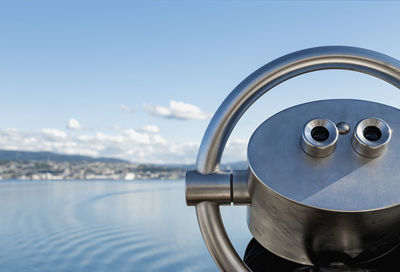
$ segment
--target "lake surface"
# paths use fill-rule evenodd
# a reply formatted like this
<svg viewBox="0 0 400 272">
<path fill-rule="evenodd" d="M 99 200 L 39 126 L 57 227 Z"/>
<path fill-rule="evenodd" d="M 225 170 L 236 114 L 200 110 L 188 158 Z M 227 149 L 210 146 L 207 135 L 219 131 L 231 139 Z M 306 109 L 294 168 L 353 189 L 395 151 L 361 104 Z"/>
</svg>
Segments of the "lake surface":
<svg viewBox="0 0 400 272">
<path fill-rule="evenodd" d="M 0 271 L 218 271 L 204 244 L 197 224 L 194 207 L 186 207 L 184 192 L 184 181 L 71 181 L 0 181 Z M 245 207 L 222 207 L 222 214 L 227 230 L 237 251 L 242 256 L 251 236 L 246 224 Z"/>
</svg>

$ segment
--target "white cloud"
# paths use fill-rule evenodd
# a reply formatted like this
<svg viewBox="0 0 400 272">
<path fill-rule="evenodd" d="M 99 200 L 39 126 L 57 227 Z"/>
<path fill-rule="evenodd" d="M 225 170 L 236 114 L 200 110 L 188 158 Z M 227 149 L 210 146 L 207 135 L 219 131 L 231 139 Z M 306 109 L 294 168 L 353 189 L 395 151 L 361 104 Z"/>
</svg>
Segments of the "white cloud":
<svg viewBox="0 0 400 272">
<path fill-rule="evenodd" d="M 166 118 L 176 119 L 181 120 L 191 120 L 195 119 L 202 120 L 210 117 L 210 114 L 205 112 L 195 105 L 189 104 L 182 102 L 171 100 L 168 107 L 166 107 L 155 105 L 144 104 L 144 108 L 149 112 L 154 115 L 159 116 Z"/>
<path fill-rule="evenodd" d="M 79 121 L 73 118 L 70 118 L 67 123 L 67 128 L 71 130 L 81 130 L 82 128 L 82 126 L 79 122 Z"/>
<path fill-rule="evenodd" d="M 225 148 L 224 155 L 226 159 L 224 161 L 228 162 L 237 161 L 242 161 L 246 160 L 247 154 L 247 145 L 248 141 L 243 139 L 229 139 L 227 143 Z"/>
<path fill-rule="evenodd" d="M 65 132 L 58 129 L 53 129 L 45 128 L 41 130 L 42 135 L 51 139 L 65 139 L 67 138 L 67 134 Z"/>
<path fill-rule="evenodd" d="M 147 133 L 141 132 L 131 129 L 106 133 L 102 132 L 88 132 L 77 135 L 73 134 L 69 135 L 63 131 L 56 129 L 51 129 L 47 128 L 36 132 L 26 131 L 21 131 L 14 129 L 0 129 L 0 149 L 15 150 L 40 151 L 49 151 L 66 154 L 76 154 L 93 156 L 97 157 L 102 156 L 119 158 L 140 163 L 194 163 L 198 152 L 199 143 L 195 142 L 177 142 L 166 139 L 160 135 L 155 133 Z M 230 140 L 227 145 L 224 155 L 225 161 L 236 161 L 245 159 L 247 141 L 239 140 Z"/>
<path fill-rule="evenodd" d="M 141 129 L 141 131 L 151 133 L 158 133 L 160 130 L 157 126 L 153 125 L 146 125 L 145 127 L 144 125 Z"/>
<path fill-rule="evenodd" d="M 112 135 L 108 135 L 101 132 L 97 132 L 96 134 L 96 138 L 98 141 L 105 142 L 109 142 L 122 143 L 124 141 L 124 137 L 119 135 L 114 136 Z"/>
<path fill-rule="evenodd" d="M 120 106 L 121 110 L 125 112 L 130 113 L 134 112 L 134 110 L 130 107 L 124 104 L 120 104 Z"/>
<path fill-rule="evenodd" d="M 128 129 L 123 131 L 128 138 L 133 141 L 137 143 L 148 144 L 149 144 L 151 140 L 150 141 L 150 137 L 148 134 L 136 132 L 136 131 L 132 129 Z"/>
<path fill-rule="evenodd" d="M 153 136 L 153 140 L 155 143 L 162 144 L 167 144 L 167 140 L 165 139 L 160 135 L 155 135 Z"/>
<path fill-rule="evenodd" d="M 91 141 L 95 138 L 93 136 L 89 135 L 79 135 L 75 138 L 77 138 L 77 140 L 85 142 L 86 141 Z"/>
</svg>

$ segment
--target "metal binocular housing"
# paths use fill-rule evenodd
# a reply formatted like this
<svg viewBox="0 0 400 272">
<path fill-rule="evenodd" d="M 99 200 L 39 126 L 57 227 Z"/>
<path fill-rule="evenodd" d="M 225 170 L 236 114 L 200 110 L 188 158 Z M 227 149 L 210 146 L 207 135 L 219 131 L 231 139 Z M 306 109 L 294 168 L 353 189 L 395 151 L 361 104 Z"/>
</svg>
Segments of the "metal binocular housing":
<svg viewBox="0 0 400 272">
<path fill-rule="evenodd" d="M 250 271 L 235 251 L 226 233 L 220 214 L 219 205 L 248 205 L 248 226 L 255 239 L 268 250 L 283 258 L 306 265 L 327 264 L 333 262 L 343 262 L 347 264 L 360 264 L 378 258 L 391 250 L 400 243 L 400 171 L 398 165 L 400 161 L 400 111 L 395 108 L 374 102 L 346 99 L 322 100 L 295 106 L 279 112 L 260 125 L 252 135 L 248 144 L 247 155 L 248 169 L 226 172 L 219 169 L 220 160 L 227 141 L 238 120 L 255 101 L 272 88 L 289 79 L 305 73 L 328 69 L 340 69 L 362 72 L 381 79 L 400 88 L 400 61 L 380 53 L 360 48 L 337 46 L 329 46 L 308 49 L 292 53 L 277 59 L 260 68 L 240 83 L 221 104 L 209 124 L 200 146 L 194 171 L 188 171 L 186 177 L 186 204 L 195 206 L 199 225 L 206 244 L 215 262 L 222 271 Z"/>
</svg>

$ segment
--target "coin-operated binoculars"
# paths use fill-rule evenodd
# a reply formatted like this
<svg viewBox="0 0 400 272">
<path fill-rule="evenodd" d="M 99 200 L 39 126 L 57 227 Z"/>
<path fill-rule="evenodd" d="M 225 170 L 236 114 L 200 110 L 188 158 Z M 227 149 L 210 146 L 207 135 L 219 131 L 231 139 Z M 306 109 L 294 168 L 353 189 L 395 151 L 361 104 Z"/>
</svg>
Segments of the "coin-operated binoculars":
<svg viewBox="0 0 400 272">
<path fill-rule="evenodd" d="M 247 148 L 248 169 L 229 172 L 219 170 L 220 160 L 226 143 L 236 123 L 253 102 L 275 86 L 293 77 L 318 70 L 333 69 L 353 70 L 374 76 L 400 88 L 400 61 L 380 53 L 360 48 L 334 46 L 313 48 L 295 52 L 272 61 L 253 73 L 238 85 L 223 102 L 213 117 L 205 133 L 198 153 L 195 170 L 186 172 L 186 193 L 187 205 L 195 205 L 200 229 L 209 251 L 219 268 L 224 271 L 249 271 L 230 243 L 221 219 L 219 205 L 247 205 L 248 227 L 255 238 L 262 246 L 279 256 L 291 261 L 306 265 L 325 264 L 332 262 L 343 262 L 349 264 L 359 264 L 378 258 L 400 244 L 400 111 L 395 108 L 373 102 L 345 99 L 318 101 L 295 106 L 277 113 L 259 126 L 251 137 Z"/>
</svg>

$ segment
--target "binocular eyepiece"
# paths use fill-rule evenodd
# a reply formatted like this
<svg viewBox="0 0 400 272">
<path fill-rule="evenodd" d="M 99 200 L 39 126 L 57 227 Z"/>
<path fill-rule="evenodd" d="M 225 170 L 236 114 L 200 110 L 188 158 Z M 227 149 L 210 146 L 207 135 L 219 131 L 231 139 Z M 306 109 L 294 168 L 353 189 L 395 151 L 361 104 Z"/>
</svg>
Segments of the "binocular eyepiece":
<svg viewBox="0 0 400 272">
<path fill-rule="evenodd" d="M 327 119 L 318 118 L 308 121 L 302 130 L 301 145 L 303 151 L 312 157 L 321 158 L 331 155 L 335 150 L 338 139 L 340 134 L 347 134 L 350 130 L 349 124 L 343 121 L 340 122 L 335 125 L 333 122 Z M 352 146 L 357 153 L 362 156 L 371 158 L 378 157 L 385 152 L 391 139 L 392 131 L 387 123 L 383 119 L 372 117 L 361 120 L 354 129 L 352 141 Z"/>
<path fill-rule="evenodd" d="M 355 151 L 362 156 L 372 158 L 381 156 L 387 149 L 392 136 L 392 131 L 388 124 L 383 120 L 379 118 L 367 118 L 360 121 L 356 126 L 352 140 L 352 145 Z"/>
</svg>

